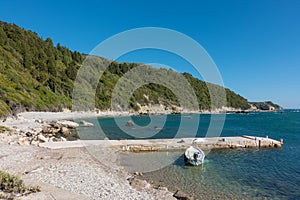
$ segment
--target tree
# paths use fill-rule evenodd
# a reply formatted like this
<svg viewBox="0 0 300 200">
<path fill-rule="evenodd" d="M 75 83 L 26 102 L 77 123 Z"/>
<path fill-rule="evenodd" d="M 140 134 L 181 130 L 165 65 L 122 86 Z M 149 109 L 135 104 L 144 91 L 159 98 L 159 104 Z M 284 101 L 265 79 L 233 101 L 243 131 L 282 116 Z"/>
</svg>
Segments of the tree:
<svg viewBox="0 0 300 200">
<path fill-rule="evenodd" d="M 57 76 L 57 72 L 54 58 L 52 57 L 50 57 L 47 63 L 48 70 L 49 74 L 56 77 Z"/>
</svg>

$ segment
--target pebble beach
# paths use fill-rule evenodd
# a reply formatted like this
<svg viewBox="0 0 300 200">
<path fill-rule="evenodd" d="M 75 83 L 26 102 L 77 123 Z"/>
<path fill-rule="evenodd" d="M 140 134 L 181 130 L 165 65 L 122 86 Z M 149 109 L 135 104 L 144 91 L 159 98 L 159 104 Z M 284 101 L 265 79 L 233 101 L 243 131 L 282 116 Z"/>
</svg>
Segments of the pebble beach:
<svg viewBox="0 0 300 200">
<path fill-rule="evenodd" d="M 97 160 L 93 158 L 85 148 L 70 148 L 55 150 L 43 148 L 35 145 L 21 145 L 16 142 L 20 136 L 13 131 L 11 134 L 1 133 L 0 138 L 0 169 L 7 172 L 18 175 L 28 184 L 41 186 L 41 192 L 20 197 L 23 199 L 116 199 L 174 199 L 173 194 L 165 189 L 161 190 L 155 189 L 149 183 L 138 177 L 143 174 L 132 174 L 126 171 L 108 158 L 105 166 Z M 25 132 L 32 129 L 41 127 L 49 121 L 66 119 L 79 118 L 94 117 L 96 113 L 75 113 L 71 112 L 59 113 L 34 112 L 28 113 L 21 113 L 15 118 L 9 118 L 0 123 L 0 126 L 4 126 L 14 130 Z M 122 115 L 127 113 L 102 113 L 97 116 Z M 108 149 L 103 148 L 103 155 L 109 155 L 113 152 L 105 153 Z"/>
</svg>

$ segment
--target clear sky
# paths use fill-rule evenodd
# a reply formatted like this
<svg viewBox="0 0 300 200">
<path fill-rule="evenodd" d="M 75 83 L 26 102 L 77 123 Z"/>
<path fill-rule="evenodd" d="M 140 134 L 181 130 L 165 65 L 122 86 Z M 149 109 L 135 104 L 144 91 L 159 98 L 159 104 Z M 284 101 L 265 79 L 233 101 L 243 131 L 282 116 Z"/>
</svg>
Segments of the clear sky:
<svg viewBox="0 0 300 200">
<path fill-rule="evenodd" d="M 148 26 L 169 28 L 183 33 L 193 38 L 205 48 L 217 65 L 222 75 L 225 86 L 252 101 L 272 100 L 286 108 L 300 108 L 300 11 L 300 1 L 296 0 L 236 0 L 216 1 L 212 0 L 202 1 L 198 0 L 182 1 L 165 1 L 161 0 L 143 1 L 139 0 L 131 1 L 75 1 L 54 0 L 50 1 L 22 1 L 11 0 L 7 1 L 0 1 L 0 20 L 16 24 L 26 29 L 32 30 L 45 39 L 49 37 L 65 46 L 83 53 L 88 53 L 102 41 L 115 34 L 129 29 Z M 131 56 L 126 56 L 121 60 L 144 62 L 157 62 L 157 57 L 165 61 L 170 60 L 166 64 L 170 65 L 180 72 L 187 71 L 194 74 L 192 69 L 180 61 L 174 60 L 166 54 L 149 51 Z"/>
</svg>

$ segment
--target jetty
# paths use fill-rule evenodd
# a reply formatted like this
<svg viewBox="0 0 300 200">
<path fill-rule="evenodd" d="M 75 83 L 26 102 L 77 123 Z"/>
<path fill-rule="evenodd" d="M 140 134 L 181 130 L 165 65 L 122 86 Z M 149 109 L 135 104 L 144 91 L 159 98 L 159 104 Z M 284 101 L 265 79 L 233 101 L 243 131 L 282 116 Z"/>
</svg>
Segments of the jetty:
<svg viewBox="0 0 300 200">
<path fill-rule="evenodd" d="M 280 148 L 283 144 L 283 140 L 279 141 L 269 138 L 265 137 L 245 136 L 237 136 L 233 137 L 218 137 L 196 138 L 183 138 L 161 139 L 153 139 L 131 140 L 78 140 L 74 141 L 54 142 L 48 142 L 38 144 L 42 147 L 53 149 L 69 148 L 82 147 L 87 147 L 91 146 L 98 145 L 102 147 L 113 147 L 117 148 L 122 151 L 136 152 L 159 151 L 169 151 L 184 150 L 192 145 L 200 148 L 204 150 L 217 149 L 224 149 L 247 148 Z"/>
</svg>

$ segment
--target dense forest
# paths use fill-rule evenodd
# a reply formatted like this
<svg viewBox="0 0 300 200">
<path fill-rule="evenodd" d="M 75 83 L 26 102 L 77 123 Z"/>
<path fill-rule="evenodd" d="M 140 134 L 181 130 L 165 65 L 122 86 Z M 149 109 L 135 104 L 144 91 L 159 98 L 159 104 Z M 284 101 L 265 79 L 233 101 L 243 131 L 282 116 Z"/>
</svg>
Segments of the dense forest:
<svg viewBox="0 0 300 200">
<path fill-rule="evenodd" d="M 67 48 L 58 44 L 54 45 L 50 38 L 43 39 L 34 32 L 22 29 L 16 25 L 3 22 L 0 21 L 0 116 L 13 115 L 22 111 L 60 111 L 64 108 L 72 108 L 72 98 L 74 83 L 78 71 L 88 56 L 75 51 L 71 51 Z M 106 110 L 110 108 L 112 92 L 119 79 L 130 70 L 141 65 L 136 63 L 126 63 L 110 62 L 103 58 L 98 58 L 102 63 L 109 62 L 109 66 L 104 72 L 100 80 L 96 79 L 96 89 L 95 106 L 101 110 Z M 179 105 L 179 102 L 175 94 L 168 88 L 155 83 L 151 83 L 138 88 L 130 99 L 129 106 L 135 110 L 139 109 L 139 105 L 148 104 Z M 192 87 L 197 97 L 200 109 L 211 109 L 220 107 L 225 105 L 221 104 L 212 105 L 207 85 L 217 89 L 224 89 L 219 86 L 207 83 L 200 80 L 185 72 L 183 75 Z M 236 108 L 246 109 L 250 107 L 249 102 L 244 98 L 225 88 L 226 94 L 226 106 Z M 168 69 L 156 69 L 163 73 L 172 74 L 176 76 L 178 73 Z M 90 80 L 85 80 L 86 85 L 90 84 Z M 152 68 L 149 66 L 145 66 L 145 70 Z M 87 79 L 90 78 L 87 71 Z"/>
</svg>

